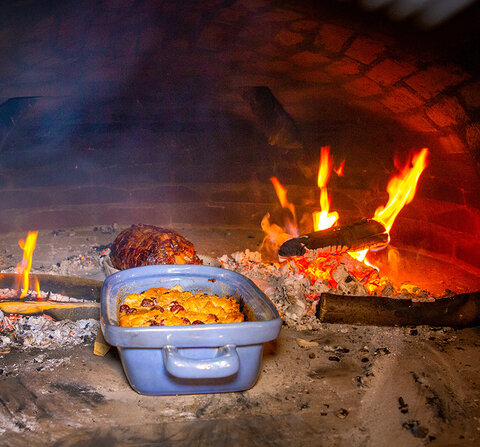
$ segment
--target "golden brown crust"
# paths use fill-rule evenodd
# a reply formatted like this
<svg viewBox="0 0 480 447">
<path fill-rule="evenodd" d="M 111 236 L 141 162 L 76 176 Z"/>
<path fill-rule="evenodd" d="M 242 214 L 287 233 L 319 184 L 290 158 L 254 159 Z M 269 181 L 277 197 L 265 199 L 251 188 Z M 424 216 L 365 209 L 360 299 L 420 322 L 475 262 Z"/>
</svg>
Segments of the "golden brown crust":
<svg viewBox="0 0 480 447">
<path fill-rule="evenodd" d="M 133 225 L 120 233 L 113 242 L 110 255 L 112 264 L 115 268 L 120 270 L 147 265 L 164 264 L 202 264 L 195 251 L 193 244 L 174 230 L 160 228 L 152 225 L 137 224 L 139 225 Z"/>
<path fill-rule="evenodd" d="M 159 288 L 153 288 L 139 294 L 130 294 L 125 297 L 120 308 L 119 326 L 165 326 L 240 322 L 244 321 L 244 315 L 240 312 L 239 305 L 233 297 L 221 297 L 200 293 L 194 294 L 182 290 L 178 285 L 171 289 Z"/>
</svg>

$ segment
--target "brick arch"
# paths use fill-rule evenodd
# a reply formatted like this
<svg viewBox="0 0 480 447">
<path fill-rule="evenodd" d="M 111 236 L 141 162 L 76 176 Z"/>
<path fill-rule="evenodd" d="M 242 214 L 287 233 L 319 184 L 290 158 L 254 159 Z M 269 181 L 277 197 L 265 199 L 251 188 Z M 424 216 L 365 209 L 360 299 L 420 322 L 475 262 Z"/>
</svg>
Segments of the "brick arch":
<svg viewBox="0 0 480 447">
<path fill-rule="evenodd" d="M 140 215 L 147 223 L 236 224 L 258 226 L 261 218 L 276 202 L 267 178 L 278 174 L 306 212 L 317 206 L 314 179 L 319 146 L 328 143 L 338 159 L 346 158 L 348 177 L 331 179 L 332 203 L 350 220 L 369 213 L 385 200 L 384 185 L 393 171 L 393 154 L 429 145 L 432 154 L 430 168 L 423 178 L 415 202 L 401 214 L 402 224 L 394 227 L 397 238 L 409 244 L 480 267 L 480 201 L 478 197 L 480 150 L 478 74 L 442 53 L 442 48 L 425 46 L 364 19 L 359 20 L 328 6 L 310 12 L 311 2 L 279 2 L 248 0 L 218 2 L 92 1 L 80 7 L 73 1 L 38 10 L 34 17 L 25 18 L 18 6 L 7 9 L 0 33 L 4 42 L 12 42 L 2 61 L 2 98 L 27 97 L 15 121 L 18 134 L 11 134 L 8 119 L 1 125 L 5 143 L 0 150 L 0 191 L 4 212 L 0 216 L 1 230 L 27 229 L 32 221 L 44 226 L 129 223 Z M 303 152 L 275 150 L 255 132 L 253 119 L 238 90 L 246 86 L 268 86 L 301 129 L 305 144 Z"/>
</svg>

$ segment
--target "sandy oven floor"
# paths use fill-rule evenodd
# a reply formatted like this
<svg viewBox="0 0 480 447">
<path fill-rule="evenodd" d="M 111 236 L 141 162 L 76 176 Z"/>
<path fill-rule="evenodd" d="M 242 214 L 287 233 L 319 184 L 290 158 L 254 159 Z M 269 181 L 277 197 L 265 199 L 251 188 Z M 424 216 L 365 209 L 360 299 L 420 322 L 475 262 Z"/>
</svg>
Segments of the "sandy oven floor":
<svg viewBox="0 0 480 447">
<path fill-rule="evenodd" d="M 0 445 L 106 445 L 251 445 L 340 446 L 363 445 L 418 446 L 426 445 L 476 445 L 480 439 L 480 385 L 478 348 L 480 344 L 479 329 L 385 328 L 323 325 L 321 330 L 309 332 L 283 328 L 277 341 L 266 346 L 259 380 L 251 390 L 239 393 L 187 396 L 142 396 L 133 391 L 127 383 L 115 348 L 105 357 L 94 357 L 91 343 L 52 351 L 46 350 L 13 351 L 0 357 Z M 57 263 L 66 268 L 65 259 L 69 257 L 68 269 L 93 246 L 100 247 L 112 241 L 114 235 L 91 229 L 40 233 L 33 267 L 46 270 Z M 255 249 L 262 235 L 250 231 L 218 230 L 206 232 L 182 228 L 184 234 L 194 240 L 200 253 L 215 256 L 246 248 Z M 21 256 L 16 235 L 2 235 L 0 239 L 0 257 L 2 270 L 16 264 Z M 97 265 L 87 270 L 80 260 L 78 276 L 102 277 Z"/>
</svg>

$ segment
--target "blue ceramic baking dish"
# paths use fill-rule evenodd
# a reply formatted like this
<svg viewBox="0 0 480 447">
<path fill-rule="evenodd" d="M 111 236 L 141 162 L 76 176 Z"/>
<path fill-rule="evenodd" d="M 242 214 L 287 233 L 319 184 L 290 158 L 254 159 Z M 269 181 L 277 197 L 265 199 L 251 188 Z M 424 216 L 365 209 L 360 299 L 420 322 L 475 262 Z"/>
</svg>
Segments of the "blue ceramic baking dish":
<svg viewBox="0 0 480 447">
<path fill-rule="evenodd" d="M 263 344 L 278 337 L 282 321 L 276 308 L 254 283 L 240 274 L 224 269 L 199 265 L 155 265 L 124 270 L 109 276 L 104 282 L 101 299 L 101 326 L 105 339 L 113 346 L 117 346 L 125 373 L 132 388 L 141 394 L 158 395 L 189 394 L 227 392 L 246 390 L 253 386 L 257 379 L 261 364 Z M 119 327 L 118 322 L 118 306 L 128 293 L 139 293 L 153 287 L 170 288 L 178 284 L 185 290 L 215 294 L 219 296 L 230 295 L 237 299 L 248 321 L 237 323 L 183 326 Z"/>
</svg>

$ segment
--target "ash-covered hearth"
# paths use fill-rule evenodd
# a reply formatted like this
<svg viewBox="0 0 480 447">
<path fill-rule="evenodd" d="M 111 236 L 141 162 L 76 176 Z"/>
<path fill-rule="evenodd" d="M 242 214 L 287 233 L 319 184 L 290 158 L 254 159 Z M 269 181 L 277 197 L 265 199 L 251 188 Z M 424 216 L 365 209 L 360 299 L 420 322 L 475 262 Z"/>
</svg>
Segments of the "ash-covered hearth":
<svg viewBox="0 0 480 447">
<path fill-rule="evenodd" d="M 36 329 L 38 340 L 49 339 L 49 344 L 8 343 L 1 356 L 2 408 L 0 412 L 5 439 L 19 446 L 35 437 L 34 443 L 56 442 L 65 445 L 109 439 L 116 445 L 131 437 L 146 443 L 169 439 L 177 445 L 188 445 L 199 438 L 210 444 L 230 442 L 238 434 L 239 444 L 263 445 L 267 439 L 286 439 L 299 445 L 310 445 L 318 442 L 360 444 L 376 439 L 388 439 L 406 446 L 437 442 L 473 444 L 478 436 L 474 417 L 479 414 L 477 380 L 473 372 L 478 366 L 476 351 L 480 342 L 476 328 L 458 329 L 426 326 L 384 327 L 321 323 L 311 314 L 307 320 L 289 318 L 277 341 L 265 347 L 260 378 L 252 389 L 239 393 L 186 396 L 140 396 L 128 385 L 114 348 L 102 357 L 93 355 L 93 339 L 98 322 L 61 320 L 56 322 L 47 317 L 30 317 L 28 326 L 25 317 L 15 319 L 24 326 L 24 332 Z M 206 230 L 184 227 L 176 229 L 195 242 L 198 253 L 249 275 L 280 305 L 288 295 L 277 295 L 265 287 L 265 277 L 276 283 L 284 276 L 287 284 L 295 288 L 297 283 L 277 265 L 262 262 L 258 249 L 263 239 L 263 232 L 226 229 Z M 94 231 L 93 227 L 59 232 L 39 232 L 31 273 L 56 273 L 57 262 L 64 265 L 66 275 L 74 275 L 84 271 L 80 261 L 93 250 L 97 252 L 93 276 L 100 280 L 104 275 L 101 254 L 117 235 Z M 21 251 L 15 239 L 25 237 L 20 234 L 2 236 L 3 259 L 21 259 Z M 121 433 L 110 430 L 112 421 L 123 427 Z M 63 259 L 58 255 L 66 249 L 70 254 Z M 303 293 L 306 284 L 303 280 L 298 282 Z M 10 266 L 2 263 L 2 271 Z"/>
<path fill-rule="evenodd" d="M 480 438 L 480 362 L 477 354 L 480 343 L 480 164 L 479 1 L 432 21 L 435 2 L 421 2 L 406 14 L 401 1 L 385 2 L 378 12 L 367 12 L 354 2 L 241 0 L 221 2 L 126 0 L 43 2 L 23 1 L 3 4 L 0 27 L 0 446 L 160 445 L 431 446 L 439 445 L 477 446 Z M 284 320 L 278 339 L 265 345 L 258 382 L 243 392 L 197 395 L 147 396 L 136 393 L 128 383 L 118 351 L 99 336 L 100 289 L 107 273 L 112 273 L 110 246 L 121 230 L 142 223 L 177 231 L 192 242 L 204 263 L 235 271 L 251 279 L 279 309 Z M 28 241 L 38 232 L 35 248 Z"/>
</svg>

